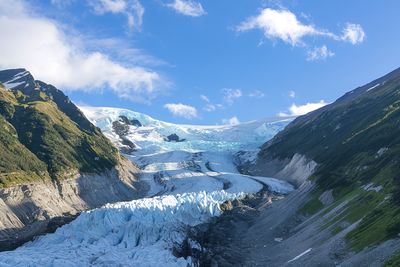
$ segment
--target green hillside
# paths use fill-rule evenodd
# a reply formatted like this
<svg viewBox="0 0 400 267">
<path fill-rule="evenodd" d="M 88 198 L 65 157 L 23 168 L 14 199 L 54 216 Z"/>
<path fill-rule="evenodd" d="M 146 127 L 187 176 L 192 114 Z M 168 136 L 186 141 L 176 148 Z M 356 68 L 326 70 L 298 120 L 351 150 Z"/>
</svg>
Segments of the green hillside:
<svg viewBox="0 0 400 267">
<path fill-rule="evenodd" d="M 318 198 L 322 192 L 332 189 L 336 201 L 332 204 L 330 209 L 348 200 L 346 211 L 334 219 L 338 221 L 352 222 L 361 221 L 356 229 L 347 234 L 348 240 L 353 249 L 360 250 L 369 245 L 375 244 L 396 237 L 400 232 L 400 68 L 393 72 L 364 86 L 351 91 L 335 102 L 321 109 L 298 118 L 272 140 L 264 145 L 259 155 L 261 162 L 276 159 L 284 159 L 291 158 L 295 153 L 299 153 L 317 162 L 319 166 L 311 179 L 315 179 L 317 186 L 313 199 L 303 207 L 303 212 L 312 214 L 322 209 L 323 205 L 319 202 Z"/>
<path fill-rule="evenodd" d="M 3 130 L 0 133 L 0 187 L 6 187 L 14 184 L 41 179 L 64 179 L 77 172 L 93 173 L 109 169 L 117 164 L 118 152 L 100 131 L 88 121 L 77 107 L 59 90 L 52 86 L 39 81 L 34 81 L 33 77 L 28 73 L 21 77 L 21 72 L 26 70 L 12 70 L 0 71 L 0 81 L 7 85 L 7 81 L 12 80 L 11 88 L 6 89 L 4 85 L 0 85 L 0 126 Z"/>
</svg>

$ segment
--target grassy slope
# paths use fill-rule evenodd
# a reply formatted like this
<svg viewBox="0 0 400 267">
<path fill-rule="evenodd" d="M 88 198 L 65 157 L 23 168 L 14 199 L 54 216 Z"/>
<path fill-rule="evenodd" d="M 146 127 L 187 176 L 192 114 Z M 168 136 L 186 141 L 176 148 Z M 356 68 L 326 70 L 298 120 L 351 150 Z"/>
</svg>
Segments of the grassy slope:
<svg viewBox="0 0 400 267">
<path fill-rule="evenodd" d="M 312 214 L 322 209 L 323 205 L 318 200 L 320 193 L 326 190 L 332 189 L 336 200 L 332 207 L 348 200 L 345 213 L 335 218 L 336 222 L 355 222 L 362 219 L 358 227 L 347 235 L 350 245 L 356 250 L 360 250 L 369 245 L 373 245 L 396 236 L 400 231 L 400 71 L 398 70 L 389 75 L 347 94 L 329 106 L 297 119 L 275 138 L 263 146 L 260 157 L 265 159 L 280 158 L 289 158 L 296 153 L 300 153 L 316 161 L 319 165 L 315 175 L 317 186 L 314 196 L 303 208 L 303 212 Z M 384 187 L 378 192 L 359 189 L 364 185 L 371 183 Z M 367 92 L 367 89 L 380 82 L 379 86 Z M 340 233 L 340 228 L 335 230 Z"/>
<path fill-rule="evenodd" d="M 396 267 L 400 266 L 400 250 L 399 252 L 386 262 L 385 261 L 384 267 Z"/>
<path fill-rule="evenodd" d="M 62 92 L 51 86 L 38 82 L 34 88 L 28 88 L 23 91 L 19 90 L 9 91 L 0 86 L 0 138 L 0 148 L 2 152 L 0 156 L 0 187 L 5 187 L 20 183 L 41 179 L 62 179 L 68 177 L 68 174 L 79 172 L 98 172 L 109 169 L 117 164 L 118 152 L 102 133 L 86 119 L 76 106 L 72 104 Z"/>
</svg>

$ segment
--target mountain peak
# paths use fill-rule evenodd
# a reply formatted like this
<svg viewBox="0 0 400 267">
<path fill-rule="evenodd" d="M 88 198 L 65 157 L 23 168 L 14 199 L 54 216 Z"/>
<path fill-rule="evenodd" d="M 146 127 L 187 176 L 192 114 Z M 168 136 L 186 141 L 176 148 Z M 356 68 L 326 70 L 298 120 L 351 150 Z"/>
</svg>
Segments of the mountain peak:
<svg viewBox="0 0 400 267">
<path fill-rule="evenodd" d="M 9 69 L 0 71 L 0 81 L 7 89 L 11 90 L 20 90 L 29 87 L 33 87 L 35 86 L 35 82 L 34 78 L 31 74 L 30 72 L 23 68 L 18 68 L 16 69 Z"/>
</svg>

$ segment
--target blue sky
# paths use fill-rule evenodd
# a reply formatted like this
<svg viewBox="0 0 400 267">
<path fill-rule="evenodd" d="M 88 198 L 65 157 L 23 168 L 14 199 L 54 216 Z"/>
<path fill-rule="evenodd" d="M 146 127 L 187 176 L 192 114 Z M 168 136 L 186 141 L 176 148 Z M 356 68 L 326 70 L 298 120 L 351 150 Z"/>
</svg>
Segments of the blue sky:
<svg viewBox="0 0 400 267">
<path fill-rule="evenodd" d="M 66 92 L 73 101 L 82 105 L 122 107 L 145 113 L 162 120 L 183 123 L 210 124 L 232 123 L 279 115 L 298 115 L 335 100 L 344 93 L 383 75 L 399 66 L 400 56 L 398 46 L 400 38 L 397 27 L 400 23 L 400 2 L 396 0 L 352 0 L 310 1 L 288 0 L 276 1 L 253 0 L 76 0 L 1 0 L 0 5 L 0 33 L 4 39 L 0 43 L 0 68 L 24 67 L 30 70 L 37 78 L 55 85 Z"/>
</svg>

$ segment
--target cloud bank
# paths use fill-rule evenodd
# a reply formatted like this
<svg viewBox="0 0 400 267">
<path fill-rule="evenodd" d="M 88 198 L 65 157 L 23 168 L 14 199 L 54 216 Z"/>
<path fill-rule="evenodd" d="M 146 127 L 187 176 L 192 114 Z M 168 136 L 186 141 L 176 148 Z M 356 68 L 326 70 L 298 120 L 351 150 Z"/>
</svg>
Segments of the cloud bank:
<svg viewBox="0 0 400 267">
<path fill-rule="evenodd" d="M 66 34 L 56 22 L 29 12 L 29 7 L 21 0 L 1 0 L 0 5 L 0 35 L 4 37 L 0 43 L 1 58 L 0 68 L 18 68 L 23 67 L 29 70 L 36 78 L 52 84 L 63 89 L 71 90 L 98 91 L 108 88 L 120 97 L 135 101 L 145 102 L 154 98 L 167 83 L 158 73 L 140 66 L 127 66 L 113 60 L 106 54 L 95 51 L 87 51 L 81 45 L 77 37 Z M 113 9 L 117 10 L 121 7 L 115 6 Z"/>
</svg>

